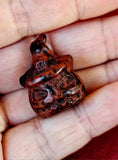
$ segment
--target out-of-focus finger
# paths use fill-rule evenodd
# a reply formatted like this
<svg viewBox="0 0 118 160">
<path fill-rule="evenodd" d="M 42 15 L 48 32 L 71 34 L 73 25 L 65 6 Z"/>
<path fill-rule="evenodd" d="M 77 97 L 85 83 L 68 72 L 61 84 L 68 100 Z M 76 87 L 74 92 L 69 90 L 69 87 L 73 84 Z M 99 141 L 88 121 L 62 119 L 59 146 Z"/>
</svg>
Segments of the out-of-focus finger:
<svg viewBox="0 0 118 160">
<path fill-rule="evenodd" d="M 23 0 L 5 0 L 0 2 L 0 20 L 1 24 L 0 31 L 0 47 L 3 47 L 7 45 L 17 41 L 25 36 L 32 35 L 43 32 L 45 32 L 56 29 L 74 22 L 80 19 L 85 19 L 94 17 L 99 16 L 114 10 L 118 8 L 118 0 L 110 0 L 108 4 L 108 0 L 94 0 L 94 4 L 92 0 L 48 0 L 50 1 L 44 0 L 34 0 L 36 1 L 28 0 L 29 1 Z"/>
<path fill-rule="evenodd" d="M 118 60 L 113 60 L 115 61 L 111 61 L 104 64 L 89 68 L 81 70 L 76 72 L 81 78 L 83 81 L 84 82 L 87 93 L 89 93 L 106 85 L 113 82 L 118 81 Z"/>
</svg>

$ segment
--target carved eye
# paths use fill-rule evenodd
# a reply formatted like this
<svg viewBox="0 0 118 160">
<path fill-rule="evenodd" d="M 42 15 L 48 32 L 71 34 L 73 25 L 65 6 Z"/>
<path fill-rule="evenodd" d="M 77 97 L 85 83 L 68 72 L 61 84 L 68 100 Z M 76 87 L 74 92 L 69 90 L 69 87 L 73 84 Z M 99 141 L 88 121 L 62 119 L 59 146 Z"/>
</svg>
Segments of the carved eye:
<svg viewBox="0 0 118 160">
<path fill-rule="evenodd" d="M 46 98 L 48 94 L 49 93 L 45 90 L 35 90 L 33 93 L 34 100 L 41 100 Z"/>
</svg>

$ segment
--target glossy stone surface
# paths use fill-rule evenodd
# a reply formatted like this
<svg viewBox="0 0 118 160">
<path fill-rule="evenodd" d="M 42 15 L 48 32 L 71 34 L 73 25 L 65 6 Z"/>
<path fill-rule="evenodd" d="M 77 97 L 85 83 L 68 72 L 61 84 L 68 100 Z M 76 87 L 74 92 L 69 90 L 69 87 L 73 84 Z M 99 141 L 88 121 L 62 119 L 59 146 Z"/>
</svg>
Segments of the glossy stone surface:
<svg viewBox="0 0 118 160">
<path fill-rule="evenodd" d="M 58 56 L 53 53 L 46 45 L 46 34 L 42 34 L 31 44 L 30 48 L 32 55 L 32 65 L 30 69 L 20 78 L 20 82 L 22 86 L 27 87 L 29 90 L 29 97 L 30 103 L 32 107 L 37 114 L 42 117 L 49 117 L 66 109 L 73 107 L 79 103 L 83 98 L 85 95 L 85 89 L 83 84 L 81 80 L 78 76 L 74 74 L 73 69 L 72 57 L 70 55 L 62 56 Z"/>
</svg>

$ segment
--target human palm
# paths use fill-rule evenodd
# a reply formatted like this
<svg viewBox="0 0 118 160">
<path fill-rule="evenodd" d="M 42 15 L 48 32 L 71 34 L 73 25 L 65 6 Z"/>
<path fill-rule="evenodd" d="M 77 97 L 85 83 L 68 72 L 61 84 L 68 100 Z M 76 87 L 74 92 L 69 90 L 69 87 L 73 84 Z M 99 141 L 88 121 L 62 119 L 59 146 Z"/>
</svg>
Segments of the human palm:
<svg viewBox="0 0 118 160">
<path fill-rule="evenodd" d="M 117 97 L 118 93 L 118 59 L 118 12 L 93 19 L 92 18 L 103 15 L 118 8 L 118 0 L 97 0 L 93 1 L 81 0 L 47 0 L 23 1 L 25 0 L 14 1 L 2 0 L 0 7 L 0 20 L 1 24 L 0 45 L 0 91 L 1 95 L 0 104 L 0 127 L 1 135 L 0 160 L 48 160 L 54 160 L 61 159 L 81 148 L 93 138 L 101 134 L 114 127 L 118 124 L 118 101 Z M 74 69 L 84 82 L 87 94 L 86 98 L 76 107 L 63 112 L 50 118 L 46 119 L 38 117 L 31 108 L 28 98 L 27 89 L 22 88 L 19 83 L 19 77 L 30 67 L 31 61 L 31 55 L 29 49 L 30 43 L 35 39 L 35 35 L 43 32 L 47 32 L 48 40 L 56 53 L 64 55 L 67 54 L 71 54 L 74 60 Z"/>
</svg>

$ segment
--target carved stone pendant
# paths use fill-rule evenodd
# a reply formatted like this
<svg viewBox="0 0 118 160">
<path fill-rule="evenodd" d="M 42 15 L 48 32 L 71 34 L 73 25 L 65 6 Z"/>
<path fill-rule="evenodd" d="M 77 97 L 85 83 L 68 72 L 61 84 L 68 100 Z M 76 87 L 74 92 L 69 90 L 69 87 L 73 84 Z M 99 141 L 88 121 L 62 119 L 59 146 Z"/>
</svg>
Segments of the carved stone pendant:
<svg viewBox="0 0 118 160">
<path fill-rule="evenodd" d="M 42 34 L 31 44 L 30 48 L 32 55 L 32 65 L 30 69 L 20 78 L 20 84 L 25 87 L 29 88 L 29 100 L 32 107 L 37 114 L 42 117 L 49 117 L 69 108 L 73 107 L 79 103 L 83 98 L 85 95 L 85 89 L 83 84 L 81 80 L 78 76 L 74 74 L 73 69 L 73 61 L 71 56 L 70 55 L 60 56 L 55 55 L 46 45 L 46 34 Z"/>
</svg>

